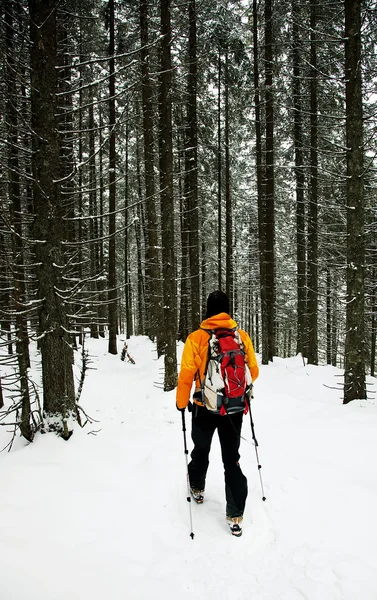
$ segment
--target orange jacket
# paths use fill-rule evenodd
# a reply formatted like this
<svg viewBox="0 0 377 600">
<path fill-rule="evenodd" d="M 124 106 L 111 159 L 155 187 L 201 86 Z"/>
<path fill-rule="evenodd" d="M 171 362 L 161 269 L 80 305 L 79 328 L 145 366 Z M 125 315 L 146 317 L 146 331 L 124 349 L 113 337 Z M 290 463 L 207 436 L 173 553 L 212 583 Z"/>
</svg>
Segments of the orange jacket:
<svg viewBox="0 0 377 600">
<path fill-rule="evenodd" d="M 237 327 L 237 323 L 226 313 L 223 312 L 203 321 L 200 326 L 201 328 L 195 331 L 188 336 L 185 343 L 183 351 L 176 395 L 176 401 L 178 408 L 184 408 L 188 406 L 193 381 L 195 377 L 195 391 L 200 391 L 202 382 L 204 378 L 204 373 L 207 361 L 209 336 L 208 332 L 203 330 L 211 330 L 221 328 L 227 328 L 232 329 Z M 246 353 L 245 358 L 250 370 L 253 383 L 258 376 L 259 370 L 252 342 L 248 334 L 242 330 L 238 330 Z"/>
</svg>

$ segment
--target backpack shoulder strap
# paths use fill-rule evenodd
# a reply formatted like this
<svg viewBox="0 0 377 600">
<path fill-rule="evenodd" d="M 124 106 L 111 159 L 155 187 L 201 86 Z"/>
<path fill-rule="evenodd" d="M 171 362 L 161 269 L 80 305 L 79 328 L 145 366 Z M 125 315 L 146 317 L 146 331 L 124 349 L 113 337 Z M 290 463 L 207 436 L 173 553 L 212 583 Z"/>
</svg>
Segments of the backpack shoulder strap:
<svg viewBox="0 0 377 600">
<path fill-rule="evenodd" d="M 204 331 L 210 335 L 210 336 L 216 331 L 213 329 L 208 329 L 201 327 L 199 327 L 200 330 Z"/>
<path fill-rule="evenodd" d="M 216 330 L 208 329 L 206 329 L 201 327 L 198 329 L 200 329 L 206 332 L 209 336 L 208 341 L 207 358 L 205 367 L 203 375 L 204 375 L 204 380 L 207 374 L 208 366 L 208 365 L 210 358 L 211 353 L 210 342 L 212 335 L 214 335 Z"/>
<path fill-rule="evenodd" d="M 246 354 L 246 353 L 244 345 L 242 338 L 240 334 L 240 331 L 238 327 L 236 327 L 235 330 L 236 335 L 241 351 L 245 358 Z"/>
</svg>

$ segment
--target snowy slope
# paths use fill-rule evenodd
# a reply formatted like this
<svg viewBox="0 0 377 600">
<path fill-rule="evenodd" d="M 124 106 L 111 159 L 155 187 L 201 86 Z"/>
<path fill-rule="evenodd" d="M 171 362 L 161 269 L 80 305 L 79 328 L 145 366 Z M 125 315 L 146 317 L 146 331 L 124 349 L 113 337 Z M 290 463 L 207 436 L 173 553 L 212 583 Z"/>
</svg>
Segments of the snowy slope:
<svg viewBox="0 0 377 600">
<path fill-rule="evenodd" d="M 123 363 L 118 356 L 107 355 L 105 341 L 88 341 L 95 370 L 89 371 L 80 403 L 98 423 L 88 424 L 66 443 L 53 435 L 41 436 L 27 448 L 19 439 L 11 452 L 0 455 L 2 497 L 0 511 L 0 600 L 135 600 L 139 599 L 280 600 L 377 600 L 377 474 L 377 407 L 375 401 L 358 401 L 343 407 L 340 390 L 333 389 L 341 382 L 341 372 L 331 367 L 304 367 L 299 358 L 281 359 L 262 369 L 255 387 L 253 413 L 267 501 L 263 502 L 249 420 L 244 420 L 241 464 L 250 484 L 242 538 L 232 538 L 226 525 L 222 467 L 218 439 L 214 439 L 204 505 L 192 505 L 195 540 L 191 540 L 181 416 L 175 408 L 175 393 L 165 393 L 153 383 L 162 381 L 163 361 L 157 361 L 152 344 L 144 337 L 131 338 L 128 348 L 137 364 Z M 0 431 L 2 445 L 6 445 L 6 431 Z"/>
</svg>

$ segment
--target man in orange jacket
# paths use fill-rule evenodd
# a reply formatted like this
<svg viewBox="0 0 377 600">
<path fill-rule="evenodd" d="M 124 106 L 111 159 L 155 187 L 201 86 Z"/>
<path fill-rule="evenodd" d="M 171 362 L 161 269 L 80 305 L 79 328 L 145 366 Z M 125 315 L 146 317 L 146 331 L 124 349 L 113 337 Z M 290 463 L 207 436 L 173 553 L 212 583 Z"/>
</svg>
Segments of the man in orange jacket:
<svg viewBox="0 0 377 600">
<path fill-rule="evenodd" d="M 247 493 L 247 480 L 241 470 L 239 463 L 239 456 L 240 437 L 244 410 L 223 416 L 207 409 L 202 400 L 202 383 L 204 379 L 207 362 L 210 332 L 219 329 L 236 329 L 238 324 L 229 316 L 229 300 L 225 293 L 216 290 L 210 294 L 207 300 L 207 308 L 206 319 L 201 323 L 200 328 L 189 335 L 184 346 L 176 396 L 176 407 L 183 412 L 187 406 L 192 413 L 192 438 L 194 446 L 188 467 L 191 493 L 195 501 L 200 504 L 204 499 L 205 480 L 209 463 L 209 454 L 214 431 L 218 430 L 224 468 L 226 500 L 226 516 L 233 535 L 240 536 L 242 532 L 242 522 Z M 242 330 L 238 330 L 245 355 L 245 359 L 250 371 L 253 383 L 258 376 L 259 370 L 252 342 L 248 334 Z M 193 382 L 195 380 L 194 405 L 189 401 Z"/>
</svg>

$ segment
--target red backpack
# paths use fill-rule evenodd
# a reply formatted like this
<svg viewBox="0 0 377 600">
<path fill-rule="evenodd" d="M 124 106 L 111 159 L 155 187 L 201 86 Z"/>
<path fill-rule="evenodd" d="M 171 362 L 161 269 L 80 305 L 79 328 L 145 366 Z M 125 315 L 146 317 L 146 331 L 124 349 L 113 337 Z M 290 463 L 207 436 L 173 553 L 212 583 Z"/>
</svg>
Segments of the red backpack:
<svg viewBox="0 0 377 600">
<path fill-rule="evenodd" d="M 202 388 L 202 395 L 206 408 L 221 415 L 229 414 L 243 410 L 246 415 L 248 408 L 248 393 L 251 389 L 251 377 L 249 368 L 245 360 L 245 353 L 238 329 L 224 329 L 206 330 L 210 336 L 208 343 L 208 356 Z"/>
</svg>

